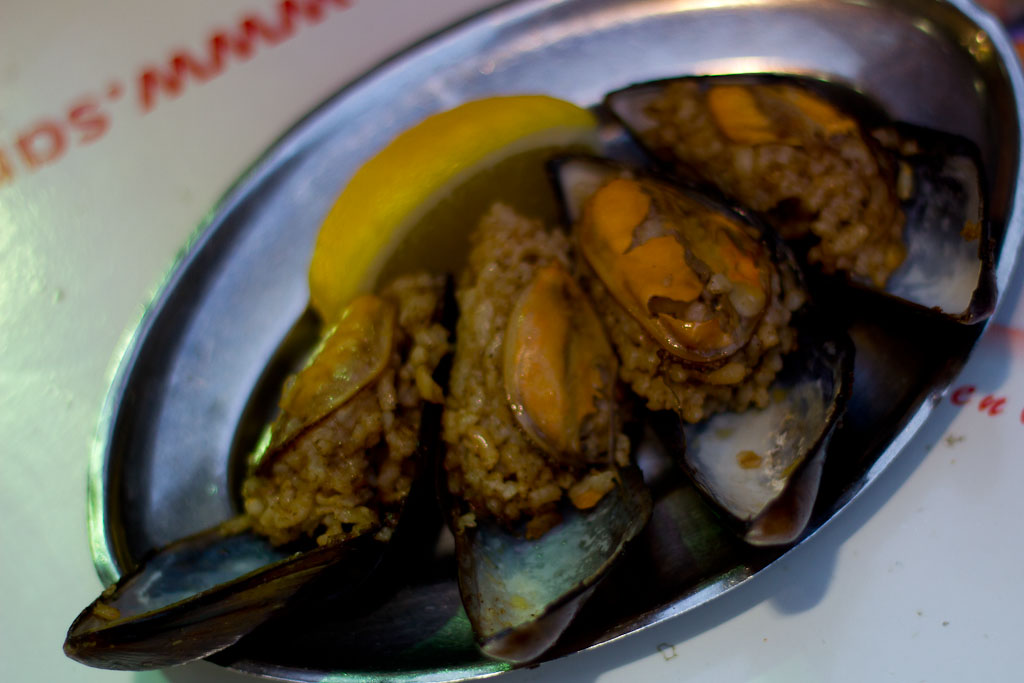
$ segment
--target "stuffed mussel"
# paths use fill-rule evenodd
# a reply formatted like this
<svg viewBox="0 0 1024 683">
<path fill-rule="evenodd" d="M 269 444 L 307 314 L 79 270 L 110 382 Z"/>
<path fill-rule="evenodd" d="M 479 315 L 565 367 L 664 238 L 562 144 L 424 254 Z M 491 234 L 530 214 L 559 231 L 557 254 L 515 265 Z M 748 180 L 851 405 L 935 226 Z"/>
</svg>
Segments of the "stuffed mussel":
<svg viewBox="0 0 1024 683">
<path fill-rule="evenodd" d="M 684 77 L 637 85 L 608 95 L 605 105 L 631 130 L 640 143 L 688 179 L 711 186 L 762 215 L 806 260 L 826 273 L 845 272 L 850 281 L 970 323 L 985 318 L 992 311 L 992 246 L 985 217 L 980 157 L 975 145 L 960 137 L 892 120 L 872 100 L 847 87 L 807 77 L 765 74 Z"/>
<path fill-rule="evenodd" d="M 852 378 L 852 354 L 842 333 L 809 332 L 819 324 L 808 319 L 803 341 L 793 317 L 807 299 L 790 253 L 752 219 L 700 194 L 611 161 L 587 157 L 569 157 L 555 162 L 554 171 L 583 261 L 582 282 L 601 314 L 620 359 L 620 376 L 654 411 L 672 411 L 670 432 L 685 467 L 706 495 L 738 525 L 742 536 L 750 543 L 769 545 L 794 541 L 804 528 L 816 495 L 825 442 L 835 425 Z M 684 427 L 695 443 L 681 444 Z"/>
<path fill-rule="evenodd" d="M 421 439 L 426 407 L 442 402 L 442 391 L 431 376 L 448 350 L 448 333 L 440 322 L 445 278 L 417 273 L 399 278 L 377 294 L 354 299 L 325 334 L 307 365 L 285 383 L 278 415 L 243 487 L 245 515 L 156 551 L 84 610 L 69 630 L 64 651 L 73 658 L 94 666 L 135 670 L 166 667 L 206 656 L 230 646 L 317 584 L 327 596 L 359 589 L 378 566 L 393 536 L 397 539 L 402 509 L 416 497 L 414 487 L 430 481 L 426 439 Z"/>
<path fill-rule="evenodd" d="M 491 656 L 517 662 L 531 661 L 553 644 L 625 546 L 642 529 L 650 514 L 651 500 L 630 457 L 629 439 L 620 432 L 616 359 L 598 316 L 574 278 L 568 237 L 499 204 L 484 217 L 473 236 L 469 262 L 456 287 L 460 315 L 456 331 L 456 347 L 444 417 L 444 437 L 449 446 L 445 461 L 463 602 L 482 650 Z"/>
</svg>

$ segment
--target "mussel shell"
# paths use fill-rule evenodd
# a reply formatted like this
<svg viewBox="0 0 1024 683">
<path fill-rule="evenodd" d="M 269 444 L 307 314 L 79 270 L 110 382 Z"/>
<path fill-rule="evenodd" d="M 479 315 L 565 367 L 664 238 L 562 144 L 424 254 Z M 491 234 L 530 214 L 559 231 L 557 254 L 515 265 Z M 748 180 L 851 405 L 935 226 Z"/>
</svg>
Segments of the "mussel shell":
<svg viewBox="0 0 1024 683">
<path fill-rule="evenodd" d="M 663 437 L 674 446 L 682 465 L 704 495 L 748 544 L 762 546 L 792 543 L 800 537 L 810 517 L 817 494 L 828 443 L 842 415 L 853 384 L 854 346 L 846 333 L 805 311 L 796 322 L 800 331 L 797 349 L 786 356 L 783 368 L 772 385 L 773 401 L 768 407 L 737 413 L 719 413 L 698 424 L 684 424 L 672 414 L 659 415 L 656 423 Z"/>
<path fill-rule="evenodd" d="M 631 466 L 620 470 L 618 483 L 593 509 L 580 511 L 567 504 L 561 509 L 563 520 L 540 538 L 532 540 L 480 515 L 476 525 L 460 530 L 456 522 L 462 506 L 450 501 L 451 524 L 455 535 L 459 585 L 462 600 L 480 648 L 488 656 L 516 663 L 533 661 L 554 644 L 627 546 L 642 530 L 651 514 L 652 502 L 639 469 Z"/>
<path fill-rule="evenodd" d="M 881 150 L 872 133 L 887 128 L 895 130 L 903 141 L 916 144 L 918 151 L 912 153 L 890 150 L 894 163 L 907 163 L 914 176 L 913 193 L 901 203 L 907 220 L 903 231 L 908 253 L 902 265 L 893 272 L 882 291 L 887 295 L 969 324 L 984 320 L 993 313 L 996 297 L 994 274 L 995 245 L 984 202 L 986 183 L 979 149 L 975 143 L 960 136 L 893 120 L 879 103 L 851 87 L 819 77 L 790 74 L 753 73 L 678 77 L 638 84 L 607 94 L 603 106 L 623 125 L 641 147 L 646 147 L 645 134 L 654 123 L 643 111 L 668 85 L 681 80 L 695 80 L 703 84 L 730 84 L 789 83 L 816 94 L 857 121 L 867 142 Z M 656 159 L 690 181 L 707 186 L 708 181 L 682 163 L 675 161 L 668 150 L 647 148 Z M 977 242 L 962 235 L 967 221 L 977 224 L 981 231 Z M 861 278 L 850 277 L 851 284 L 873 290 L 878 289 Z"/>
<path fill-rule="evenodd" d="M 920 152 L 895 155 L 913 170 L 914 195 L 902 205 L 907 218 L 905 231 L 908 253 L 905 263 L 894 272 L 885 288 L 887 294 L 925 308 L 937 310 L 963 323 L 979 322 L 989 317 L 994 310 L 997 294 L 994 275 L 996 250 L 990 223 L 986 218 L 983 169 L 977 145 L 964 138 L 905 123 L 890 124 L 901 139 L 915 141 Z M 962 232 L 968 220 L 981 227 L 977 241 L 965 239 Z"/>
<path fill-rule="evenodd" d="M 250 531 L 239 533 L 228 523 L 175 542 L 147 556 L 136 570 L 126 575 L 82 612 L 70 628 L 63 649 L 68 656 L 91 666 L 111 669 L 140 670 L 163 668 L 206 657 L 237 642 L 243 636 L 279 612 L 301 592 L 315 588 L 317 580 L 329 575 L 340 585 L 357 583 L 374 569 L 380 561 L 385 544 L 365 537 L 304 552 L 285 553 Z M 105 605 L 116 609 L 121 614 L 112 620 L 101 617 Z"/>
</svg>

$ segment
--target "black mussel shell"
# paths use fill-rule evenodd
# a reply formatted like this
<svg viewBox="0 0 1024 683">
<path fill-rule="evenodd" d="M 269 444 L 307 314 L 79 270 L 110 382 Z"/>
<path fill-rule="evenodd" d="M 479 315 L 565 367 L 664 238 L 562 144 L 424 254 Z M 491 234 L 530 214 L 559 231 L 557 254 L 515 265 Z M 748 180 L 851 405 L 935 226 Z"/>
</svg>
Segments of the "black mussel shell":
<svg viewBox="0 0 1024 683">
<path fill-rule="evenodd" d="M 477 516 L 476 526 L 460 529 L 457 520 L 463 509 L 456 501 L 448 501 L 450 521 L 456 540 L 459 586 L 463 603 L 481 649 L 488 656 L 516 663 L 525 663 L 536 659 L 554 644 L 627 546 L 642 530 L 651 514 L 652 502 L 639 469 L 631 466 L 620 470 L 617 485 L 592 509 L 580 512 L 567 503 L 561 511 L 563 520 L 540 538 L 531 540 L 482 516 Z"/>
<path fill-rule="evenodd" d="M 141 670 L 164 668 L 206 657 L 229 646 L 279 612 L 301 592 L 315 584 L 314 580 L 330 575 L 342 586 L 365 578 L 379 563 L 385 544 L 365 537 L 303 552 L 285 553 L 249 530 L 238 531 L 240 518 L 175 542 L 147 556 L 137 568 L 108 589 L 81 613 L 70 628 L 63 648 L 67 656 L 91 666 L 110 669 Z"/>
<path fill-rule="evenodd" d="M 768 407 L 736 413 L 719 413 L 699 423 L 685 425 L 673 414 L 660 414 L 655 422 L 659 432 L 681 454 L 678 459 L 701 491 L 747 543 L 760 546 L 789 544 L 799 539 L 811 515 L 818 490 L 829 440 L 841 418 L 852 387 L 854 348 L 847 334 L 816 317 L 812 310 L 805 310 L 795 322 L 799 328 L 798 348 L 786 356 L 783 368 L 771 387 L 772 399 Z"/>
<path fill-rule="evenodd" d="M 979 149 L 972 141 L 956 135 L 893 120 L 876 101 L 849 86 L 820 77 L 762 73 L 678 77 L 634 85 L 608 94 L 603 105 L 619 120 L 641 146 L 645 146 L 654 122 L 644 111 L 672 82 L 694 80 L 702 85 L 729 84 L 787 83 L 808 90 L 856 120 L 870 146 L 888 156 L 897 171 L 897 191 L 905 215 L 904 240 L 907 250 L 905 261 L 891 275 L 883 288 L 884 294 L 947 316 L 964 324 L 985 320 L 994 310 L 996 295 L 994 276 L 995 246 L 985 204 L 985 181 Z M 713 179 L 702 177 L 691 168 L 673 159 L 670 149 L 647 148 L 655 158 L 696 183 L 711 184 Z M 849 277 L 852 284 L 877 291 L 876 287 L 860 277 Z"/>
</svg>

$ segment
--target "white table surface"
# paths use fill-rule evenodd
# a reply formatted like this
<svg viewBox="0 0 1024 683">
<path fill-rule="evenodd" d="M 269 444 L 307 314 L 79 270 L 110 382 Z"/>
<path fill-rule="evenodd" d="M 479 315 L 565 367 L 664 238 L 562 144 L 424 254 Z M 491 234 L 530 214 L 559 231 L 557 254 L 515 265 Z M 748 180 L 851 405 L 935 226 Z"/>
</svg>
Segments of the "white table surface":
<svg viewBox="0 0 1024 683">
<path fill-rule="evenodd" d="M 90 669 L 65 658 L 60 647 L 71 620 L 102 589 L 91 564 L 85 521 L 85 481 L 90 442 L 118 351 L 188 236 L 224 190 L 284 129 L 341 86 L 397 50 L 495 2 L 482 0 L 360 0 L 345 8 L 325 0 L 322 20 L 225 68 L 204 82 L 189 82 L 177 97 L 158 96 L 147 111 L 140 97 L 139 76 L 147 67 L 167 63 L 175 48 L 202 49 L 212 31 L 236 24 L 247 11 L 273 16 L 278 0 L 183 1 L 121 0 L 93 3 L 52 0 L 48 3 L 6 2 L 0 12 L 0 151 L 9 167 L 6 181 L 0 164 L 0 570 L 0 681 L 224 683 L 254 680 L 202 662 L 161 672 L 123 673 Z M 975 385 L 970 402 L 957 407 L 948 396 L 916 439 L 864 494 L 819 534 L 753 581 L 680 618 L 598 649 L 504 677 L 509 681 L 697 681 L 710 683 L 836 681 L 1023 681 L 1024 534 L 1019 526 L 1024 468 L 1024 285 L 1018 272 L 996 319 L 955 386 Z M 996 416 L 979 409 L 982 396 L 1007 398 Z M 36 156 L 37 167 L 28 169 L 18 139 Z M 98 112 L 107 123 L 87 123 Z"/>
</svg>

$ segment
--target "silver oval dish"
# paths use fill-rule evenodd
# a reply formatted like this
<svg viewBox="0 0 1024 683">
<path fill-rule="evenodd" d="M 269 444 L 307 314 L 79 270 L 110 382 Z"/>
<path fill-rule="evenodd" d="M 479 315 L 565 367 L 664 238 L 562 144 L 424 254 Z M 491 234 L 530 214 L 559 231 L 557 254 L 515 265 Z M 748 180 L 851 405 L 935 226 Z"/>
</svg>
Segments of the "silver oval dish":
<svg viewBox="0 0 1024 683">
<path fill-rule="evenodd" d="M 110 583 L 152 549 L 228 518 L 237 510 L 237 452 L 271 402 L 252 393 L 284 375 L 288 348 L 302 349 L 312 338 L 306 308 L 306 268 L 319 223 L 354 169 L 396 134 L 429 114 L 470 99 L 495 94 L 544 92 L 588 106 L 600 102 L 605 93 L 636 83 L 688 73 L 786 72 L 822 75 L 856 87 L 883 104 L 893 117 L 965 136 L 979 146 L 988 182 L 987 206 L 996 247 L 995 281 L 1004 290 L 1022 241 L 1021 202 L 1015 190 L 1022 170 L 1021 121 L 1024 85 L 1012 48 L 997 22 L 969 2 L 842 0 L 687 3 L 634 0 L 530 0 L 487 11 L 403 53 L 337 94 L 282 137 L 230 191 L 207 220 L 147 312 L 124 357 L 104 410 L 90 473 L 90 531 L 95 563 L 103 583 Z M 450 549 L 442 538 L 433 564 L 423 567 L 421 577 L 372 611 L 347 619 L 325 608 L 262 630 L 214 659 L 223 666 L 283 680 L 312 681 L 334 674 L 402 679 L 467 680 L 509 668 L 479 655 L 459 599 Z M 922 424 L 963 364 L 984 326 L 964 326 L 850 289 L 833 292 L 857 348 L 855 383 L 846 418 L 832 439 L 817 504 L 802 543 L 845 506 L 891 462 Z M 787 551 L 750 549 L 725 530 L 680 473 L 669 471 L 650 476 L 657 506 L 637 545 L 546 659 L 591 647 L 686 612 L 752 577 Z"/>
</svg>

